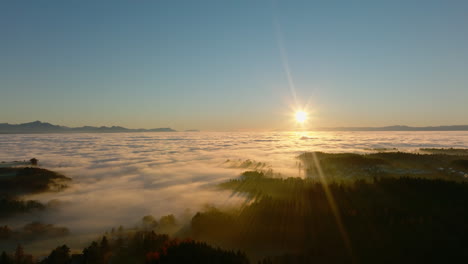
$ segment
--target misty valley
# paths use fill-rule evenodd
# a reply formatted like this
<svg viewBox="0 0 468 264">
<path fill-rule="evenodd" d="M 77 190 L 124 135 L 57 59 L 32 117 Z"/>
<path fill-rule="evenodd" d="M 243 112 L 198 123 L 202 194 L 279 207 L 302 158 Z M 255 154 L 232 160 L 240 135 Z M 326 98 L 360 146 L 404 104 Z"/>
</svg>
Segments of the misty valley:
<svg viewBox="0 0 468 264">
<path fill-rule="evenodd" d="M 395 148 L 368 148 L 366 153 L 334 152 L 305 152 L 292 157 L 294 176 L 288 175 L 288 170 L 276 169 L 275 164 L 251 159 L 226 159 L 218 165 L 224 170 L 233 170 L 236 176 L 204 184 L 200 188 L 216 193 L 228 193 L 228 197 L 236 197 L 233 202 L 207 203 L 198 207 L 180 209 L 174 203 L 173 212 L 158 215 L 133 213 L 127 216 L 132 220 L 99 230 L 87 236 L 80 235 L 80 226 L 58 225 L 47 216 L 74 205 L 60 199 L 62 194 L 79 187 L 81 180 L 41 167 L 41 156 L 38 163 L 6 161 L 0 164 L 0 220 L 8 224 L 0 226 L 0 263 L 215 263 L 454 263 L 468 259 L 468 225 L 468 150 L 459 148 L 420 148 L 416 151 L 400 151 Z M 154 192 L 148 199 L 158 203 L 163 203 Z M 80 217 L 73 220 L 87 222 L 86 208 Z M 48 199 L 34 199 L 46 194 Z M 107 214 L 104 208 L 99 214 Z"/>
</svg>

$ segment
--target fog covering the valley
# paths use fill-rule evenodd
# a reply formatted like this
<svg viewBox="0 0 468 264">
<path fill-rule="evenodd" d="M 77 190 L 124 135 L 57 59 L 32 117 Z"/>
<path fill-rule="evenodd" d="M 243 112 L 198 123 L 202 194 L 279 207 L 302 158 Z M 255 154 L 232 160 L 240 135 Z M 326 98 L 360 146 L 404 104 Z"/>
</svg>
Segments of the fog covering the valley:
<svg viewBox="0 0 468 264">
<path fill-rule="evenodd" d="M 258 168 L 265 171 L 272 170 L 284 177 L 305 177 L 305 172 L 297 167 L 297 156 L 306 151 L 347 152 L 361 153 L 392 150 L 414 151 L 420 148 L 468 148 L 468 133 L 464 132 L 396 132 L 373 132 L 279 133 L 183 133 L 171 134 L 161 133 L 97 135 L 99 134 L 0 135 L 0 161 L 24 160 L 33 157 L 39 158 L 40 166 L 70 177 L 73 181 L 68 188 L 60 192 L 49 192 L 25 196 L 25 199 L 37 200 L 52 207 L 48 211 L 1 220 L 1 224 L 21 228 L 33 222 L 40 222 L 70 229 L 70 235 L 58 239 L 36 240 L 25 245 L 28 251 L 46 251 L 66 242 L 71 248 L 78 248 L 105 231 L 121 225 L 128 227 L 138 225 L 144 215 L 153 215 L 156 219 L 173 213 L 181 223 L 188 222 L 195 213 L 209 206 L 224 208 L 234 208 L 244 201 L 244 195 L 232 195 L 232 191 L 215 188 L 219 184 L 238 177 L 244 171 Z"/>
</svg>

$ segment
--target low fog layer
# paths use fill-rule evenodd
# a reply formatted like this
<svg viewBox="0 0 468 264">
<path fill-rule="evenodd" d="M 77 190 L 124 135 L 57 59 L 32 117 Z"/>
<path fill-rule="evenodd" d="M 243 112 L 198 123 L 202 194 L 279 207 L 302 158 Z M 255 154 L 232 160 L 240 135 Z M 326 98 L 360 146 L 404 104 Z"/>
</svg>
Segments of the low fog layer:
<svg viewBox="0 0 468 264">
<path fill-rule="evenodd" d="M 360 132 L 278 133 L 156 133 L 134 134 L 58 134 L 36 135 L 0 135 L 0 161 L 27 160 L 33 157 L 38 158 L 40 166 L 63 174 L 74 179 L 70 188 L 58 193 L 48 193 L 27 197 L 51 204 L 53 209 L 45 213 L 11 219 L 2 223 L 18 228 L 34 221 L 40 221 L 45 223 L 68 228 L 71 232 L 67 239 L 51 240 L 48 245 L 38 241 L 29 248 L 37 248 L 43 246 L 50 248 L 64 242 L 77 246 L 81 243 L 88 243 L 90 238 L 118 225 L 131 226 L 137 224 L 144 215 L 152 215 L 157 218 L 169 214 L 174 214 L 180 218 L 194 213 L 205 205 L 226 206 L 234 206 L 240 202 L 242 198 L 233 196 L 230 192 L 216 190 L 213 185 L 236 177 L 245 169 L 242 162 L 248 159 L 265 163 L 263 168 L 270 168 L 287 176 L 301 176 L 296 167 L 296 156 L 306 151 L 347 152 L 366 152 L 377 149 L 386 149 L 413 150 L 424 147 L 441 148 L 445 147 L 468 148 L 468 134 L 463 132 Z"/>
</svg>

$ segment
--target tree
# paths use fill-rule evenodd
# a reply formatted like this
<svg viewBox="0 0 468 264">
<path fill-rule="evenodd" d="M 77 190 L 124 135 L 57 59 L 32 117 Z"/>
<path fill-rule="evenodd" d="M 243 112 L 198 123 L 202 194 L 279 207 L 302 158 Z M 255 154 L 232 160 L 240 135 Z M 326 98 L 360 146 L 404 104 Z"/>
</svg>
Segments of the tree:
<svg viewBox="0 0 468 264">
<path fill-rule="evenodd" d="M 0 240 L 5 239 L 9 239 L 11 236 L 13 232 L 11 228 L 10 227 L 5 225 L 6 226 L 0 226 Z"/>
<path fill-rule="evenodd" d="M 24 258 L 24 252 L 23 248 L 19 243 L 15 251 L 14 258 L 15 262 L 18 263 L 18 264 L 23 262 Z"/>
<path fill-rule="evenodd" d="M 84 263 L 89 264 L 96 264 L 101 263 L 101 255 L 100 248 L 97 242 L 93 241 L 91 245 L 83 250 L 84 259 Z"/>
<path fill-rule="evenodd" d="M 4 250 L 0 256 L 0 264 L 12 264 L 13 262 L 12 260 Z"/>
<path fill-rule="evenodd" d="M 155 229 L 158 225 L 158 223 L 154 217 L 150 215 L 147 215 L 142 218 L 143 229 L 144 228 L 146 230 L 151 230 Z"/>
<path fill-rule="evenodd" d="M 36 166 L 38 165 L 38 160 L 35 158 L 34 158 L 30 159 L 30 161 L 31 165 Z"/>
<path fill-rule="evenodd" d="M 102 263 L 108 263 L 112 253 L 111 250 L 108 240 L 106 236 L 103 236 L 103 237 L 100 244 L 100 252 Z"/>
<path fill-rule="evenodd" d="M 103 236 L 103 237 L 100 244 L 100 248 L 102 252 L 106 252 L 110 251 L 110 248 L 108 240 L 106 236 Z"/>
<path fill-rule="evenodd" d="M 69 263 L 70 259 L 70 250 L 67 245 L 63 245 L 59 247 L 58 247 L 52 251 L 50 255 L 45 259 L 40 263 L 42 264 L 65 264 Z"/>
</svg>

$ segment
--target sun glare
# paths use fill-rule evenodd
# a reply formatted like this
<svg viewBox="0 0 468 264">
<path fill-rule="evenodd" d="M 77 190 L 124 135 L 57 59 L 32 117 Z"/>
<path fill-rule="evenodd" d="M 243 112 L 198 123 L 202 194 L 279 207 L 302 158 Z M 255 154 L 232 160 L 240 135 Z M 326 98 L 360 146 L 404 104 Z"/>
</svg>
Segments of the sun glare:
<svg viewBox="0 0 468 264">
<path fill-rule="evenodd" d="M 295 114 L 295 118 L 298 123 L 304 123 L 307 119 L 307 113 L 303 111 L 297 111 Z"/>
</svg>

